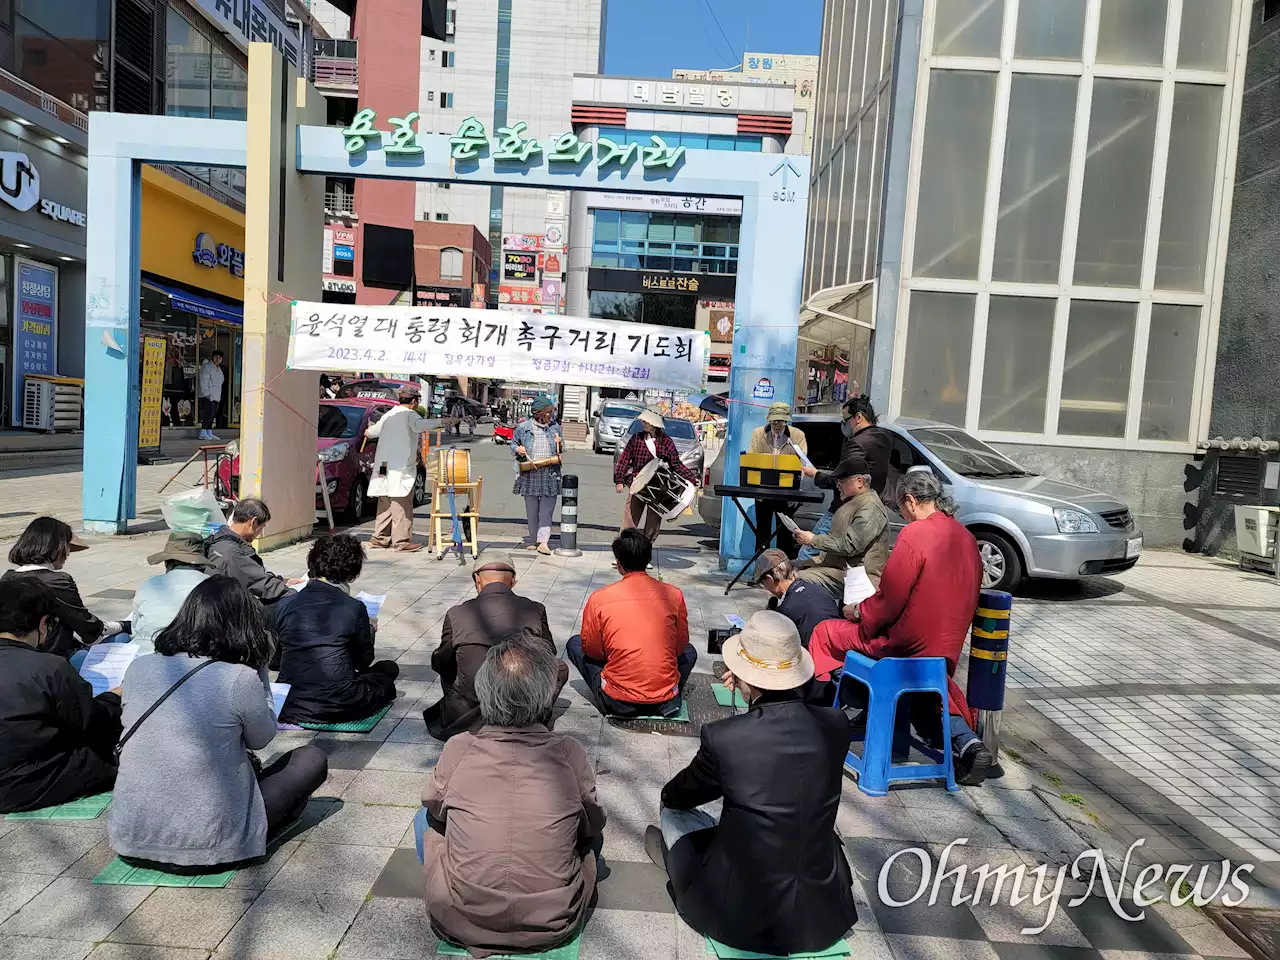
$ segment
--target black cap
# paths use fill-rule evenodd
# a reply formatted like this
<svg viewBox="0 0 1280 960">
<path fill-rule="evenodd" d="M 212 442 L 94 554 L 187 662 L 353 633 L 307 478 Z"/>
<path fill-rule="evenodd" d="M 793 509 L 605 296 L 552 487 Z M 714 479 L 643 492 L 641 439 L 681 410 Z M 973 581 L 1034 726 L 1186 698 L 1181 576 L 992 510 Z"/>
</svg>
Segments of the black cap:
<svg viewBox="0 0 1280 960">
<path fill-rule="evenodd" d="M 839 463 L 831 474 L 833 480 L 842 480 L 853 476 L 870 475 L 870 469 L 865 457 L 855 454 Z"/>
</svg>

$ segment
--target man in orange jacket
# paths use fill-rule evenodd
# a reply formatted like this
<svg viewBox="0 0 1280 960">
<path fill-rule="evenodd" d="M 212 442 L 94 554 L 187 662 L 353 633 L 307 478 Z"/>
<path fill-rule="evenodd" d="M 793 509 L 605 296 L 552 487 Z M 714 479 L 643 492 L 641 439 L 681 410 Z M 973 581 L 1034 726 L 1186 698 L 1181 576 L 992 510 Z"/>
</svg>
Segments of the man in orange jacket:
<svg viewBox="0 0 1280 960">
<path fill-rule="evenodd" d="M 652 543 L 640 529 L 630 528 L 622 531 L 612 544 L 616 568 L 624 579 L 594 592 L 588 599 L 583 615 L 581 634 L 570 638 L 566 645 L 566 658 L 577 667 L 604 713 L 623 718 L 673 715 L 680 712 L 683 688 L 698 656 L 690 642 L 687 609 L 681 589 L 652 578 L 645 572 L 652 557 Z"/>
</svg>

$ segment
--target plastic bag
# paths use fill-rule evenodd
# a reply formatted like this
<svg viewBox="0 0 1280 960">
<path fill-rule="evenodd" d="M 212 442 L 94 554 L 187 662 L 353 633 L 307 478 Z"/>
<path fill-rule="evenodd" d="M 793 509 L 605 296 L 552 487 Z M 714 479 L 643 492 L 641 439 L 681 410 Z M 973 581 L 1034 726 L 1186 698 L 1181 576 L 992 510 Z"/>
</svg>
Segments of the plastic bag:
<svg viewBox="0 0 1280 960">
<path fill-rule="evenodd" d="M 161 507 L 163 519 L 171 531 L 205 537 L 209 536 L 225 523 L 225 517 L 212 489 L 201 486 L 177 494 L 165 500 Z"/>
</svg>

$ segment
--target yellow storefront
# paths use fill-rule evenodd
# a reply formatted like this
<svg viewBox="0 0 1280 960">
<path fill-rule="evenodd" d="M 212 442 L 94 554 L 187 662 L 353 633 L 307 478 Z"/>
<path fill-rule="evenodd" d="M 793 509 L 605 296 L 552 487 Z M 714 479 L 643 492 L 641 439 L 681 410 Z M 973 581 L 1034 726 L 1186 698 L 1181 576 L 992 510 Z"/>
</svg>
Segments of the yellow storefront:
<svg viewBox="0 0 1280 960">
<path fill-rule="evenodd" d="M 141 269 L 140 305 L 141 335 L 166 339 L 161 406 L 162 426 L 197 426 L 196 388 L 199 365 L 217 349 L 224 354 L 225 385 L 216 427 L 238 427 L 240 418 L 240 377 L 243 317 L 244 215 L 153 168 L 143 166 L 141 206 Z"/>
</svg>

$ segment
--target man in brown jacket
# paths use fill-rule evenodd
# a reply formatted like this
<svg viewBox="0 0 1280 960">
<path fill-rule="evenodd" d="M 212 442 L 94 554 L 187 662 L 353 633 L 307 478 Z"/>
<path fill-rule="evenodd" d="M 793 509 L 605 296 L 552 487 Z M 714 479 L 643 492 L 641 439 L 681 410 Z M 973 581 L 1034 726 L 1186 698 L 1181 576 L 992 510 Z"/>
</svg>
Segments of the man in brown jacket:
<svg viewBox="0 0 1280 960">
<path fill-rule="evenodd" d="M 492 549 L 482 552 L 473 566 L 473 578 L 478 596 L 450 608 L 443 622 L 441 643 L 432 654 L 431 667 L 441 678 L 443 697 L 424 711 L 424 720 L 431 736 L 443 742 L 458 733 L 479 728 L 480 713 L 474 685 L 476 674 L 490 647 L 521 634 L 536 636 L 545 642 L 548 650 L 554 655 L 555 647 L 544 604 L 515 594 L 515 569 L 509 555 Z M 557 695 L 569 676 L 568 666 L 562 662 L 558 664 L 559 685 L 556 690 Z"/>
<path fill-rule="evenodd" d="M 425 867 L 425 900 L 434 931 L 449 941 L 477 952 L 542 951 L 567 943 L 578 934 L 596 886 L 596 864 L 593 844 L 605 825 L 605 813 L 596 796 L 594 775 L 584 748 L 575 739 L 550 732 L 539 720 L 549 712 L 557 689 L 557 661 L 538 639 L 518 638 L 489 649 L 474 681 L 484 725 L 476 732 L 464 732 L 448 741 L 423 792 L 422 807 L 414 821 L 419 856 Z"/>
<path fill-rule="evenodd" d="M 821 534 L 800 530 L 794 535 L 797 542 L 821 551 L 819 556 L 800 569 L 797 578 L 826 588 L 839 602 L 843 602 L 845 567 L 863 565 L 872 583 L 877 585 L 890 551 L 890 534 L 887 509 L 871 485 L 870 469 L 865 458 L 855 455 L 842 461 L 831 474 L 843 502 L 837 510 L 829 533 Z"/>
</svg>

